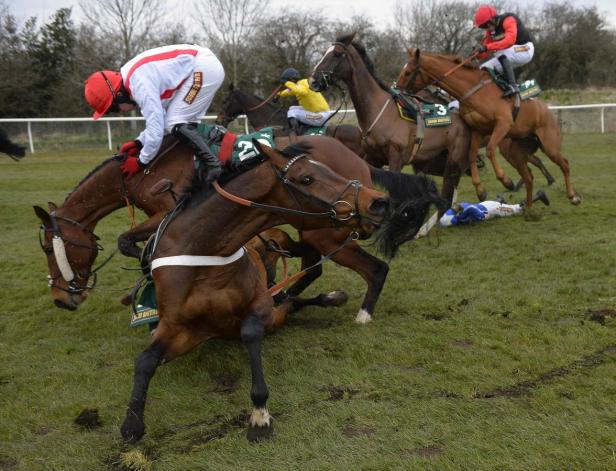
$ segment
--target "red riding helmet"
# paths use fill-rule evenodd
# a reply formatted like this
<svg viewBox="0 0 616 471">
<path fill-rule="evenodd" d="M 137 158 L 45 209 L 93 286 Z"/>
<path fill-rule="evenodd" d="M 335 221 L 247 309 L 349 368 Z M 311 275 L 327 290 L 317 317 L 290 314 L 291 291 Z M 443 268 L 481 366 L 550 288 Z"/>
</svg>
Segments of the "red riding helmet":
<svg viewBox="0 0 616 471">
<path fill-rule="evenodd" d="M 85 98 L 88 103 L 95 111 L 92 117 L 95 120 L 106 114 L 120 90 L 122 79 L 120 72 L 106 70 L 104 71 L 98 71 L 92 74 L 85 82 Z"/>
<path fill-rule="evenodd" d="M 497 12 L 495 8 L 491 6 L 487 5 L 481 5 L 477 10 L 475 14 L 474 24 L 477 28 L 482 26 L 493 18 L 497 16 Z"/>
</svg>

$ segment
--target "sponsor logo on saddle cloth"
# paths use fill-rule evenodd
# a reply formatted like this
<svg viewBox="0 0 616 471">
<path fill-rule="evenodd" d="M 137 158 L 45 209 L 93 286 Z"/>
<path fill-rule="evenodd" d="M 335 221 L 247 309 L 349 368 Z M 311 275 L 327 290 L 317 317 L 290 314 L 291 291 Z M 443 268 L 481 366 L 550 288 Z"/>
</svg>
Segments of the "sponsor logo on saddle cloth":
<svg viewBox="0 0 616 471">
<path fill-rule="evenodd" d="M 541 93 L 541 89 L 538 83 L 535 79 L 531 79 L 523 82 L 519 84 L 520 99 L 527 100 L 537 96 Z M 507 82 L 501 75 L 496 73 L 492 68 L 486 68 L 492 79 L 496 84 L 504 90 L 506 90 L 508 86 Z"/>
<path fill-rule="evenodd" d="M 273 128 L 269 127 L 246 135 L 237 135 L 227 130 L 223 133 L 222 137 L 219 136 L 211 143 L 211 131 L 217 126 L 208 124 L 200 124 L 198 130 L 212 151 L 219 159 L 223 165 L 229 165 L 232 167 L 236 167 L 248 160 L 258 156 L 258 152 L 254 147 L 252 140 L 254 139 L 270 147 L 275 148 L 274 134 Z"/>
<path fill-rule="evenodd" d="M 135 308 L 132 313 L 131 317 L 130 326 L 131 328 L 150 323 L 158 322 L 159 318 L 157 309 L 155 288 L 154 287 L 153 281 L 148 281 L 140 295 L 139 299 Z"/>
<path fill-rule="evenodd" d="M 431 103 L 422 103 L 423 118 L 425 123 L 425 127 L 429 128 L 434 127 L 448 126 L 452 122 L 449 110 L 446 105 Z M 396 104 L 401 118 L 410 121 L 417 122 L 418 111 L 414 108 L 410 108 L 402 105 L 397 99 Z"/>
</svg>

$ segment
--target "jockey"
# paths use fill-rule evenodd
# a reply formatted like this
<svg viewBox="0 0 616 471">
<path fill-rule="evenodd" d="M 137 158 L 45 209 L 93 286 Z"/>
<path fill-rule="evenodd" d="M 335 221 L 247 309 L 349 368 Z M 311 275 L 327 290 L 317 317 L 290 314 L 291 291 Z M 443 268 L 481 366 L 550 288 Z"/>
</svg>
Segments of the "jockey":
<svg viewBox="0 0 616 471">
<path fill-rule="evenodd" d="M 498 15 L 495 7 L 484 5 L 479 7 L 475 14 L 474 25 L 485 30 L 484 37 L 481 45 L 476 50 L 480 59 L 487 58 L 491 52 L 497 56 L 483 63 L 480 67 L 494 69 L 498 72 L 503 72 L 509 86 L 502 96 L 507 97 L 519 92 L 513 69 L 530 62 L 534 53 L 534 48 L 532 37 L 518 16 L 512 13 L 506 13 Z"/>
<path fill-rule="evenodd" d="M 209 49 L 195 45 L 180 44 L 160 47 L 143 52 L 125 64 L 120 71 L 99 71 L 92 74 L 85 82 L 85 99 L 95 111 L 92 119 L 97 119 L 110 112 L 130 112 L 138 105 L 145 120 L 145 130 L 134 139 L 121 145 L 120 152 L 127 155 L 121 167 L 123 173 L 130 178 L 148 165 L 158 153 L 165 134 L 172 134 L 195 152 L 197 173 L 200 179 L 207 182 L 215 181 L 221 173 L 220 164 L 196 129 L 201 117 L 208 109 L 224 78 L 223 65 Z"/>
<path fill-rule="evenodd" d="M 295 96 L 300 106 L 291 106 L 287 113 L 290 128 L 293 132 L 297 132 L 298 122 L 304 123 L 309 126 L 321 126 L 328 120 L 332 113 L 327 102 L 321 93 L 311 90 L 307 79 L 300 79 L 300 73 L 294 68 L 286 68 L 281 75 L 281 81 L 286 88 L 277 94 L 282 97 Z"/>
</svg>

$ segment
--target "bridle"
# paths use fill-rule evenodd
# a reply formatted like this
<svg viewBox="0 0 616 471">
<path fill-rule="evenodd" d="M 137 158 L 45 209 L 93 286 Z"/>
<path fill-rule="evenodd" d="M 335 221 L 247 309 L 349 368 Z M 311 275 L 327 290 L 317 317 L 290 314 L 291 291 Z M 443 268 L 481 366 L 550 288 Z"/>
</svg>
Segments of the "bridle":
<svg viewBox="0 0 616 471">
<path fill-rule="evenodd" d="M 336 70 L 343 60 L 345 60 L 348 56 L 348 46 L 341 42 L 337 41 L 332 43 L 333 48 L 332 53 L 337 60 L 333 63 L 327 71 L 313 71 L 313 76 L 317 77 L 317 72 L 319 77 L 318 82 L 320 91 L 324 91 L 336 83 L 334 76 Z M 334 47 L 339 46 L 343 47 L 343 52 L 338 52 Z M 315 69 L 320 65 L 320 61 L 315 68 Z M 321 61 L 325 58 L 323 57 Z"/>
<path fill-rule="evenodd" d="M 52 226 L 51 228 L 41 225 L 39 233 L 39 244 L 47 256 L 54 255 L 60 274 L 55 276 L 48 274 L 48 287 L 58 289 L 73 294 L 79 294 L 87 290 L 93 289 L 97 283 L 97 273 L 102 267 L 106 265 L 116 252 L 114 252 L 96 268 L 86 273 L 82 273 L 73 269 L 67 257 L 65 244 L 69 244 L 75 247 L 90 249 L 92 258 L 95 258 L 99 251 L 105 250 L 99 242 L 100 238 L 88 228 L 78 221 L 67 217 L 59 216 L 53 211 L 49 214 Z M 92 241 L 93 245 L 85 245 L 74 241 L 62 235 L 58 224 L 58 220 L 64 221 L 76 226 L 84 231 Z M 52 249 L 45 246 L 42 234 L 48 232 L 52 234 Z M 68 284 L 68 289 L 57 285 L 55 281 L 61 278 Z M 85 280 L 85 283 L 81 284 L 77 282 L 78 279 Z"/>
<path fill-rule="evenodd" d="M 304 153 L 291 158 L 281 170 L 272 165 L 273 170 L 277 177 L 283 184 L 301 209 L 301 205 L 293 192 L 299 193 L 305 197 L 315 201 L 329 209 L 324 212 L 311 212 L 300 209 L 295 209 L 264 204 L 245 199 L 230 193 L 225 190 L 215 181 L 214 187 L 221 196 L 231 201 L 241 205 L 257 209 L 291 215 L 295 216 L 317 218 L 328 218 L 332 220 L 332 223 L 349 221 L 355 217 L 361 223 L 362 217 L 359 213 L 359 194 L 362 184 L 357 180 L 349 180 L 345 186 L 336 197 L 333 202 L 326 201 L 306 191 L 301 187 L 290 180 L 287 176 L 287 174 L 293 165 L 309 155 Z M 351 209 L 350 213 L 346 216 L 342 217 L 338 215 L 337 206 L 346 206 Z M 350 189 L 354 190 L 354 200 L 353 205 L 343 198 L 343 195 Z"/>
</svg>

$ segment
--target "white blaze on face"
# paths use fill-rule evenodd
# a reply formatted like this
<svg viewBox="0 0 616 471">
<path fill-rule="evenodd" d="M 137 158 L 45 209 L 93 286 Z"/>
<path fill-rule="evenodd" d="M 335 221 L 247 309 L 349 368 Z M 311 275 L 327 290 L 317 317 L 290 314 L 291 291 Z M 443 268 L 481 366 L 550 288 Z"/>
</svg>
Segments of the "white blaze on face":
<svg viewBox="0 0 616 471">
<path fill-rule="evenodd" d="M 54 236 L 52 240 L 53 250 L 57 265 L 63 277 L 66 282 L 71 282 L 74 278 L 74 274 L 71 267 L 67 257 L 65 246 L 63 241 L 60 237 Z"/>
<path fill-rule="evenodd" d="M 321 59 L 314 68 L 313 70 L 313 74 L 315 72 L 322 63 L 329 53 L 333 52 L 333 51 L 335 47 L 336 46 L 332 45 L 326 51 Z"/>
</svg>

